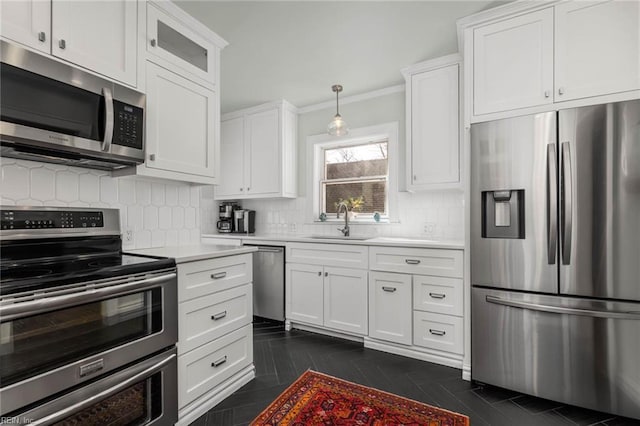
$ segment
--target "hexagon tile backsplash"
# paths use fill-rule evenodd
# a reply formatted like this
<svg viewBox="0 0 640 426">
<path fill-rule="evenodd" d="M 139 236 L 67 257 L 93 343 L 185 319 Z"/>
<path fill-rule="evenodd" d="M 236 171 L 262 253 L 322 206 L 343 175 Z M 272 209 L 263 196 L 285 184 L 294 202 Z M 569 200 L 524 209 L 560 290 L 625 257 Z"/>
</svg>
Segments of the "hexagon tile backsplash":
<svg viewBox="0 0 640 426">
<path fill-rule="evenodd" d="M 176 182 L 156 181 L 133 177 L 111 177 L 110 172 L 6 158 L 1 158 L 1 171 L 0 200 L 3 205 L 90 207 L 107 207 L 120 209 L 121 230 L 129 229 L 133 231 L 133 243 L 123 243 L 125 248 L 143 248 L 195 244 L 200 241 L 200 187 Z"/>
</svg>

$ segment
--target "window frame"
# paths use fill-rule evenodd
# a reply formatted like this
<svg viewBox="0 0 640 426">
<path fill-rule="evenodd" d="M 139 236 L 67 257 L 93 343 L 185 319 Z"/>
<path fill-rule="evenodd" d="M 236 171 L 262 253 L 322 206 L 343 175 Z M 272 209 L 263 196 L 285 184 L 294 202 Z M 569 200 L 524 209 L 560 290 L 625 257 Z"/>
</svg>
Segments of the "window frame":
<svg viewBox="0 0 640 426">
<path fill-rule="evenodd" d="M 322 206 L 322 183 L 324 179 L 325 156 L 324 151 L 328 149 L 387 141 L 388 170 L 387 179 L 387 214 L 382 216 L 379 222 L 374 221 L 372 214 L 358 215 L 350 222 L 354 223 L 388 223 L 397 221 L 398 165 L 398 136 L 399 126 L 398 121 L 379 125 L 352 129 L 348 135 L 340 137 L 334 137 L 327 134 L 314 135 L 307 137 L 307 163 L 311 166 L 312 174 L 307 186 L 309 195 L 313 202 L 309 203 L 308 216 L 312 223 L 322 223 L 319 218 Z M 330 215 L 326 221 L 330 223 L 343 221 Z M 353 180 L 368 180 L 372 177 L 362 177 Z"/>
</svg>

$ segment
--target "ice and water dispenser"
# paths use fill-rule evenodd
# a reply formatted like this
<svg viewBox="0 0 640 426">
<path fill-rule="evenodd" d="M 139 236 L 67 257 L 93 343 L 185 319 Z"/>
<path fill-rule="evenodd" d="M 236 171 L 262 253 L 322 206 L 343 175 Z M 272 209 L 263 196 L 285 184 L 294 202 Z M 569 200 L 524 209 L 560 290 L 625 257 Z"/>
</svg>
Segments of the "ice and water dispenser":
<svg viewBox="0 0 640 426">
<path fill-rule="evenodd" d="M 521 239 L 525 239 L 524 194 L 524 189 L 508 189 L 506 190 L 482 191 L 482 238 Z"/>
</svg>

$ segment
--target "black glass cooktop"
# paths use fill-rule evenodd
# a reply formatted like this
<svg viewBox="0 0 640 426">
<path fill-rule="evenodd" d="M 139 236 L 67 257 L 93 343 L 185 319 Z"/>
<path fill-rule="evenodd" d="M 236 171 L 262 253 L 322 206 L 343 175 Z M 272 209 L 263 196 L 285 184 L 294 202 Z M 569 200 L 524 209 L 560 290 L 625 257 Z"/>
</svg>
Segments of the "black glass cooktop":
<svg viewBox="0 0 640 426">
<path fill-rule="evenodd" d="M 98 280 L 175 267 L 174 259 L 123 254 L 119 251 L 120 245 L 119 238 L 108 237 L 102 238 L 69 239 L 53 241 L 19 241 L 8 244 L 3 241 L 0 266 L 0 296 L 29 291 L 49 289 L 70 284 Z"/>
</svg>

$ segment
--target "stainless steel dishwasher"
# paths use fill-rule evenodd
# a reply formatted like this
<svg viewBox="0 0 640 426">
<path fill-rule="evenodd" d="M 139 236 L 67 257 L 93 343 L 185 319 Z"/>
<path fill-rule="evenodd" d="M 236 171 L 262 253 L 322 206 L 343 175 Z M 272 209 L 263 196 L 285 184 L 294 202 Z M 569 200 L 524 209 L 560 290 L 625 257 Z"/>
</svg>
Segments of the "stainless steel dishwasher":
<svg viewBox="0 0 640 426">
<path fill-rule="evenodd" d="M 284 278 L 285 254 L 284 247 L 279 246 L 248 244 L 244 244 L 258 247 L 258 251 L 254 252 L 253 267 L 253 315 L 279 321 L 284 321 L 284 299 L 285 295 Z"/>
</svg>

